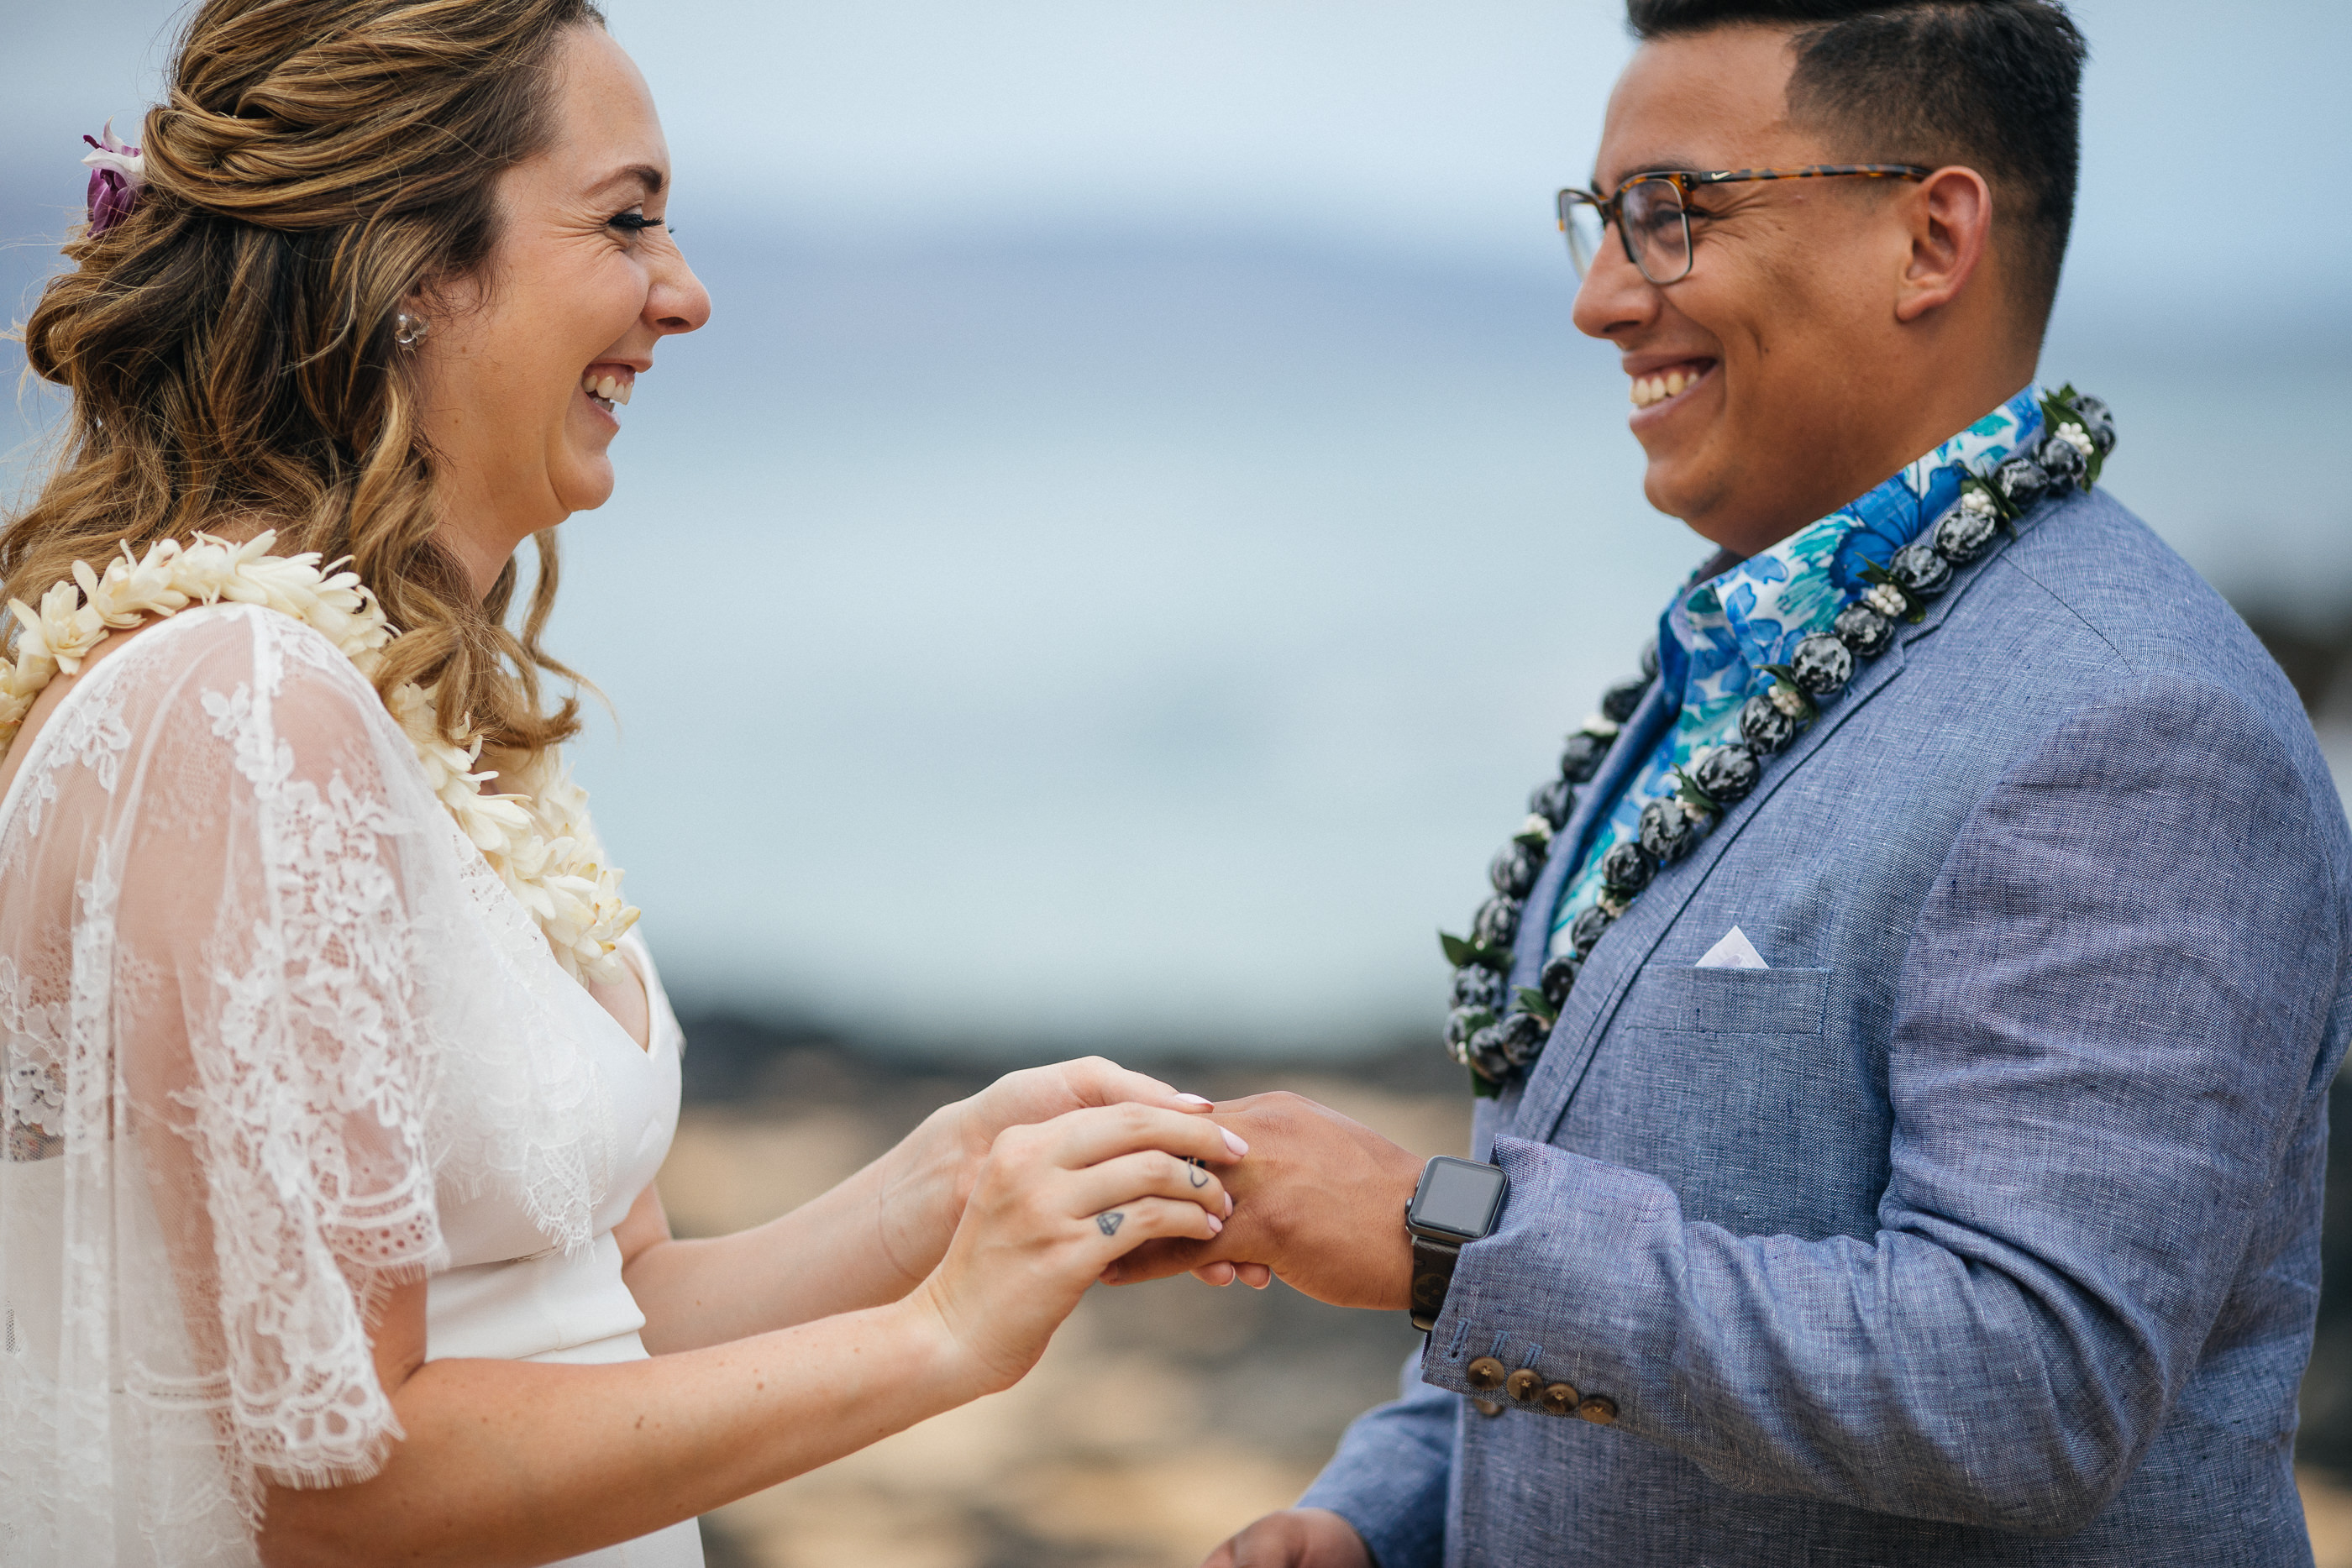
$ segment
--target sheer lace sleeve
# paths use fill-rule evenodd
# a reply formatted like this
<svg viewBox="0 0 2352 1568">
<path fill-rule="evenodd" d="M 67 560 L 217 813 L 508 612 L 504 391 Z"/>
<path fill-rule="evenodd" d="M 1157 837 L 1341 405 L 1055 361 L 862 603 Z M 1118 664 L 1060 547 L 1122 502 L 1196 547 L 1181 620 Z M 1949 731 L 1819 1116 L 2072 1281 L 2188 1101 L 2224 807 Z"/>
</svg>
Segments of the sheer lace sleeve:
<svg viewBox="0 0 2352 1568">
<path fill-rule="evenodd" d="M 490 930 L 450 823 L 370 687 L 324 640 L 267 611 L 224 605 L 152 628 L 93 670 L 36 736 L 0 821 L 0 1061 L 5 1064 L 5 1161 L 0 1161 L 0 1557 L 9 1562 L 247 1562 L 262 1481 L 328 1486 L 373 1474 L 400 1431 L 373 1368 L 367 1317 L 386 1287 L 444 1263 L 436 1173 L 456 1156 L 522 1181 L 551 1241 L 579 1246 L 604 1164 L 593 1134 L 595 1090 L 553 1057 L 488 1026 L 513 986 L 515 929 Z M 453 1080 L 451 1042 L 499 1033 Z M 474 1133 L 452 1107 L 505 1110 Z M 89 1557 L 76 1542 L 113 1540 L 111 1557 Z"/>
</svg>

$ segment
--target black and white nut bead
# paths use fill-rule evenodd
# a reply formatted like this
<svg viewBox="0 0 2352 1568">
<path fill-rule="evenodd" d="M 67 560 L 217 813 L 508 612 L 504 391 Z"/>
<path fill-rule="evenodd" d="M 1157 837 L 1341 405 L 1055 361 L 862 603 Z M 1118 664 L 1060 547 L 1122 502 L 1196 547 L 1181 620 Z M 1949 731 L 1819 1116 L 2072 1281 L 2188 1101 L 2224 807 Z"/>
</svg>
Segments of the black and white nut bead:
<svg viewBox="0 0 2352 1568">
<path fill-rule="evenodd" d="M 2031 456 L 2019 455 L 2003 462 L 1995 471 L 1991 483 L 2014 511 L 2020 513 L 2029 509 L 2043 498 L 2052 488 L 2050 476 Z"/>
<path fill-rule="evenodd" d="M 1928 545 L 1915 543 L 1897 550 L 1889 561 L 1887 571 L 1898 586 L 1915 600 L 1924 601 L 1938 596 L 1949 586 L 1953 575 L 1951 564 Z"/>
<path fill-rule="evenodd" d="M 1489 871 L 1490 882 L 1496 893 L 1513 899 L 1524 899 L 1533 888 L 1544 863 L 1544 852 L 1536 846 L 1515 840 L 1498 852 L 1490 863 Z"/>
<path fill-rule="evenodd" d="M 2074 488 L 2088 476 L 2088 458 L 2083 448 L 2058 434 L 2053 434 L 2041 444 L 2035 455 L 2036 460 L 2048 478 L 2050 491 L 2062 495 Z"/>
<path fill-rule="evenodd" d="M 1789 666 L 1798 685 L 1815 698 L 1832 697 L 1842 691 L 1851 679 L 1855 668 L 1853 653 L 1837 637 L 1827 633 L 1811 633 L 1799 641 L 1790 656 Z"/>
<path fill-rule="evenodd" d="M 1498 970 L 1482 965 L 1471 964 L 1454 970 L 1451 991 L 1451 1002 L 1454 1008 L 1500 1011 L 1506 1000 L 1507 989 L 1507 977 Z"/>
<path fill-rule="evenodd" d="M 1475 919 L 1473 940 L 1479 946 L 1491 950 L 1507 949 L 1516 937 L 1522 906 L 1519 899 L 1498 894 L 1481 904 Z"/>
<path fill-rule="evenodd" d="M 1629 841 L 1613 846 L 1603 857 L 1601 869 L 1603 883 L 1611 890 L 1627 895 L 1637 894 L 1648 885 L 1656 869 L 1656 862 L 1638 842 Z"/>
<path fill-rule="evenodd" d="M 1669 798 L 1651 800 L 1642 810 L 1637 827 L 1637 840 L 1643 851 L 1660 865 L 1670 865 L 1684 858 L 1697 842 L 1700 836 L 1699 824 L 1678 799 Z"/>
<path fill-rule="evenodd" d="M 2000 517 L 1992 501 L 1983 492 L 1970 489 L 1937 520 L 1930 535 L 1937 553 L 1954 566 L 1971 564 L 1991 547 Z"/>
<path fill-rule="evenodd" d="M 1543 966 L 1539 977 L 1538 986 L 1546 998 L 1555 1009 L 1564 1006 L 1580 971 L 1580 961 L 1569 954 L 1550 957 Z"/>
<path fill-rule="evenodd" d="M 1591 781 L 1598 771 L 1611 747 L 1613 737 L 1580 730 L 1567 737 L 1560 758 L 1559 772 L 1562 779 L 1571 784 L 1583 784 Z"/>
<path fill-rule="evenodd" d="M 1594 946 L 1613 922 L 1615 916 L 1608 908 L 1597 904 L 1580 912 L 1572 922 L 1570 934 L 1570 945 L 1574 955 L 1580 961 L 1589 956 Z"/>
<path fill-rule="evenodd" d="M 1747 746 L 1728 745 L 1713 747 L 1697 761 L 1692 776 L 1700 788 L 1720 806 L 1728 807 L 1747 798 L 1753 791 L 1761 776 L 1761 764 L 1756 754 Z"/>
<path fill-rule="evenodd" d="M 1759 755 L 1771 755 L 1783 749 L 1794 739 L 1799 727 L 1798 717 L 1775 702 L 1769 693 L 1759 693 L 1749 697 L 1741 709 L 1739 723 L 1742 735 L 1749 747 Z"/>
<path fill-rule="evenodd" d="M 1575 800 L 1574 789 L 1566 779 L 1555 779 L 1538 787 L 1529 796 L 1529 812 L 1545 820 L 1556 832 L 1564 828 L 1573 810 Z"/>
<path fill-rule="evenodd" d="M 1617 683 L 1607 689 L 1601 699 L 1600 711 L 1606 719 L 1622 725 L 1633 716 L 1649 688 L 1652 679 L 1644 677 L 1630 679 Z"/>
<path fill-rule="evenodd" d="M 1513 1067 L 1524 1067 L 1539 1056 L 1549 1037 L 1549 1030 L 1544 1019 L 1522 1010 L 1504 1019 L 1496 1028 L 1501 1050 L 1506 1061 Z"/>
<path fill-rule="evenodd" d="M 2116 441 L 2116 430 L 2111 409 L 2105 401 L 2095 396 L 2078 394 L 2073 401 L 2073 408 L 2095 451 L 2103 458 L 2114 450 Z"/>
<path fill-rule="evenodd" d="M 1895 634 L 1894 620 L 1874 603 L 1857 601 L 1842 611 L 1833 622 L 1832 632 L 1856 657 L 1874 658 L 1892 643 Z"/>
</svg>

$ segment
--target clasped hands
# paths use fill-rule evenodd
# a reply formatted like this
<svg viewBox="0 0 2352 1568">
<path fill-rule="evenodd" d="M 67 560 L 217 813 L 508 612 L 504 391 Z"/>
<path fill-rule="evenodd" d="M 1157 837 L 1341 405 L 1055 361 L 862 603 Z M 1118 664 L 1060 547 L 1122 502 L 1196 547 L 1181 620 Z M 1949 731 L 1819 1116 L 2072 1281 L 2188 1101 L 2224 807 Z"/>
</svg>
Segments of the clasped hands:
<svg viewBox="0 0 2352 1568">
<path fill-rule="evenodd" d="M 1228 1283 L 1238 1275 L 1258 1284 L 1267 1270 L 1304 1294 L 1342 1307 L 1404 1311 L 1410 1302 L 1411 1255 L 1403 1218 L 1424 1164 L 1423 1158 L 1344 1115 L 1295 1093 L 1277 1092 L 1217 1103 L 1211 1113 L 1216 1122 L 1248 1144 L 1250 1156 L 1223 1175 L 1236 1207 L 1221 1233 L 1207 1240 L 1169 1239 L 1151 1241 L 1114 1261 L 1100 1277 L 1108 1285 L 1140 1282 L 1190 1270 L 1213 1284 Z"/>
<path fill-rule="evenodd" d="M 1410 1303 L 1411 1254 L 1403 1217 L 1424 1165 L 1423 1158 L 1334 1111 L 1291 1092 L 1274 1092 L 1217 1104 L 1212 1113 L 1218 1123 L 1247 1142 L 1251 1155 L 1223 1174 L 1236 1206 L 1222 1233 L 1208 1240 L 1154 1239 L 1112 1263 L 1101 1276 L 1107 1284 L 1148 1281 L 1188 1270 L 1213 1283 L 1228 1283 L 1238 1272 L 1274 1273 L 1302 1292 L 1334 1305 L 1402 1311 Z M 1258 1519 L 1215 1549 L 1202 1568 L 1371 1568 L 1370 1553 L 1348 1521 L 1326 1510 L 1292 1508 Z"/>
<path fill-rule="evenodd" d="M 1354 1121 L 1295 1093 L 1276 1092 L 1214 1104 L 1097 1057 L 1010 1073 L 973 1098 L 942 1108 L 882 1195 L 884 1246 L 910 1279 L 920 1276 L 944 1250 L 993 1140 L 1008 1128 L 1051 1120 L 1077 1109 L 1135 1102 L 1205 1113 L 1242 1143 L 1249 1156 L 1217 1172 L 1235 1205 L 1221 1233 L 1207 1240 L 1158 1239 L 1118 1258 L 1100 1276 L 1105 1284 L 1136 1283 L 1191 1271 L 1212 1284 L 1265 1283 L 1270 1273 L 1315 1299 L 1338 1306 L 1403 1311 L 1409 1305 L 1411 1255 L 1402 1218 L 1425 1160 Z M 910 1201 L 917 1187 L 937 1195 L 929 1201 Z"/>
<path fill-rule="evenodd" d="M 1293 1092 L 1271 1092 L 1213 1105 L 1097 1058 L 1010 1074 L 980 1095 L 944 1108 L 906 1148 L 912 1158 L 882 1192 L 884 1245 L 898 1267 L 936 1258 L 976 1193 L 972 1185 L 1008 1131 L 1130 1101 L 1207 1117 L 1222 1129 L 1231 1158 L 1214 1160 L 1227 1218 L 1205 1240 L 1154 1227 L 1154 1238 L 1111 1260 L 1098 1274 L 1105 1284 L 1136 1283 L 1188 1271 L 1216 1286 L 1242 1280 L 1262 1288 L 1274 1274 L 1307 1295 L 1336 1306 L 1402 1311 L 1410 1301 L 1411 1258 L 1403 1215 L 1422 1173 L 1423 1158 L 1347 1117 Z M 1370 1568 L 1369 1552 L 1346 1520 L 1322 1510 L 1291 1509 L 1255 1521 L 1215 1550 L 1203 1568 Z"/>
</svg>

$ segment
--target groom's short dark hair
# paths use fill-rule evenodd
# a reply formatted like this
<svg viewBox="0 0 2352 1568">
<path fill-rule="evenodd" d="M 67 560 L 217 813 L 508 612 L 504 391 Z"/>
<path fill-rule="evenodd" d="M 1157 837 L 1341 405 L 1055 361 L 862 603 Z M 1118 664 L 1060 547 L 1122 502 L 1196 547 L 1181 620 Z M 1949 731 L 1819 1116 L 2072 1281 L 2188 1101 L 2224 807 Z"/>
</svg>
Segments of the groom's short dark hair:
<svg viewBox="0 0 2352 1568">
<path fill-rule="evenodd" d="M 2087 46 L 2060 0 L 1628 0 L 1629 27 L 1643 41 L 1741 24 L 1790 26 L 1797 59 L 1787 90 L 1792 116 L 1833 131 L 1850 160 L 1975 167 L 2024 220 L 2013 254 L 2019 263 L 2018 300 L 2039 332 L 2054 298 L 2074 206 L 2079 159 L 2080 80 Z"/>
</svg>

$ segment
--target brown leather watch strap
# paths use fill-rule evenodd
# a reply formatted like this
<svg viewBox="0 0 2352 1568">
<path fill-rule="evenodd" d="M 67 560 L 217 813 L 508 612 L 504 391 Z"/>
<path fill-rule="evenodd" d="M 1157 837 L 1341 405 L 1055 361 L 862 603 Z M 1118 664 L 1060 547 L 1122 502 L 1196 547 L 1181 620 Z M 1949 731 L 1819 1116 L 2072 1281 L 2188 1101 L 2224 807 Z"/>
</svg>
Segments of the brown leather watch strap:
<svg viewBox="0 0 2352 1568">
<path fill-rule="evenodd" d="M 1460 1244 L 1439 1241 L 1419 1234 L 1411 1235 L 1412 1254 L 1410 1315 L 1414 1329 L 1424 1333 L 1432 1332 L 1444 1304 L 1459 1257 Z"/>
</svg>

